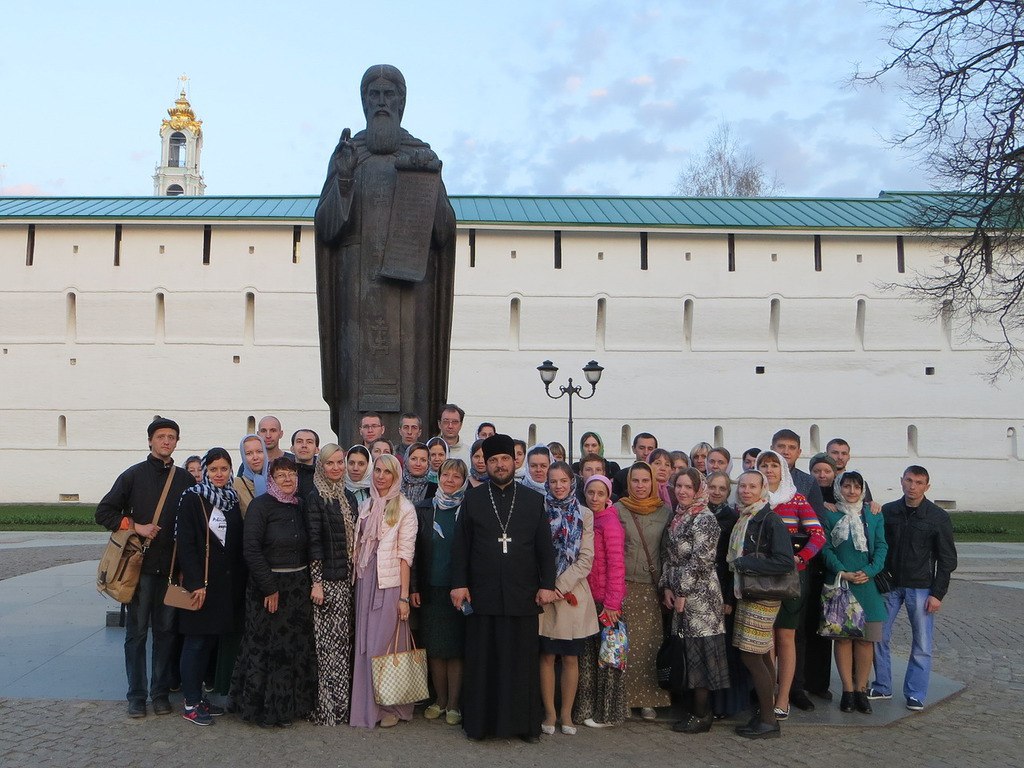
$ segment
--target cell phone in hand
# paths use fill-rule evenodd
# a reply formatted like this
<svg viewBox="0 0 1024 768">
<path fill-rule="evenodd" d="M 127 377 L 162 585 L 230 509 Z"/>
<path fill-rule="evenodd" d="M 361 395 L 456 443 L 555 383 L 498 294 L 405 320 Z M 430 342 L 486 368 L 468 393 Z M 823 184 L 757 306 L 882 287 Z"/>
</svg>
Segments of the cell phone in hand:
<svg viewBox="0 0 1024 768">
<path fill-rule="evenodd" d="M 608 627 L 612 626 L 612 622 L 606 611 L 602 611 L 599 615 L 599 621 L 603 626 Z"/>
<path fill-rule="evenodd" d="M 471 603 L 468 600 L 464 600 L 462 604 L 460 610 L 466 617 L 474 613 Z"/>
</svg>

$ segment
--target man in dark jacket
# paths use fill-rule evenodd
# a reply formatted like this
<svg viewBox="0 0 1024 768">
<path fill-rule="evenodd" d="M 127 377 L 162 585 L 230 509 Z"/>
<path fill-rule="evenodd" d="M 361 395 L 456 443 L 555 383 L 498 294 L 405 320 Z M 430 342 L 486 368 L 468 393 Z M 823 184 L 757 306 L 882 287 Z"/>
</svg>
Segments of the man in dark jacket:
<svg viewBox="0 0 1024 768">
<path fill-rule="evenodd" d="M 892 677 L 889 645 L 893 626 L 902 606 L 906 605 L 912 633 L 912 646 L 903 688 L 907 708 L 915 712 L 924 708 L 931 669 L 934 619 L 948 590 L 951 573 L 957 568 L 957 555 L 954 543 L 952 524 L 947 513 L 925 497 L 930 481 L 927 469 L 913 464 L 905 470 L 902 479 L 903 498 L 883 506 L 886 539 L 889 549 L 885 567 L 893 576 L 893 590 L 886 595 L 888 614 L 882 642 L 875 644 L 875 680 L 868 691 L 870 699 L 892 699 Z"/>
<path fill-rule="evenodd" d="M 171 668 L 175 636 L 174 609 L 163 604 L 171 561 L 176 512 L 181 493 L 194 484 L 194 478 L 183 468 L 175 467 L 171 457 L 179 438 L 179 425 L 170 419 L 158 418 L 148 426 L 149 454 L 144 461 L 130 467 L 121 474 L 96 508 L 95 517 L 97 523 L 111 531 L 130 529 L 151 542 L 144 558 L 138 586 L 127 608 L 125 639 L 125 661 L 128 680 L 128 716 L 135 718 L 145 717 L 147 693 L 151 696 L 154 714 L 169 714 L 171 710 L 168 696 L 172 674 Z M 153 634 L 152 677 L 147 681 L 147 635 L 151 625 Z M 171 481 L 158 522 L 155 514 L 170 472 Z"/>
</svg>

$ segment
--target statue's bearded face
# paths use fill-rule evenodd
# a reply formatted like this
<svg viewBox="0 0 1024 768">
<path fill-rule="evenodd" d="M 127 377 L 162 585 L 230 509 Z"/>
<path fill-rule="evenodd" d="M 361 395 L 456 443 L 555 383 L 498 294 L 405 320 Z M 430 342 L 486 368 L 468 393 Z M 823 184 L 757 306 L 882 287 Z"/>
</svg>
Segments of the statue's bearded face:
<svg viewBox="0 0 1024 768">
<path fill-rule="evenodd" d="M 389 154 L 397 151 L 400 144 L 400 124 L 405 104 L 404 96 L 393 82 L 382 78 L 378 78 L 369 84 L 363 96 L 364 113 L 367 119 L 367 147 L 373 154 Z"/>
</svg>

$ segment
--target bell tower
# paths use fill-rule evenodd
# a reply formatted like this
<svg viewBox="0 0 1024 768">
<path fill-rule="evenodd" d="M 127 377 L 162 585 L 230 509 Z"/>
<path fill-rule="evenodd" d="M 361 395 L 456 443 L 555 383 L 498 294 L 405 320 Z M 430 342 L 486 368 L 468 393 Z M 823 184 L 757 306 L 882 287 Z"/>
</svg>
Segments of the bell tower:
<svg viewBox="0 0 1024 768">
<path fill-rule="evenodd" d="M 202 121 L 197 119 L 186 95 L 187 75 L 179 77 L 182 83 L 180 94 L 173 107 L 168 109 L 169 118 L 163 120 L 160 131 L 161 143 L 161 160 L 154 176 L 154 196 L 197 196 L 205 194 L 205 184 L 201 173 L 200 158 L 202 146 Z"/>
</svg>

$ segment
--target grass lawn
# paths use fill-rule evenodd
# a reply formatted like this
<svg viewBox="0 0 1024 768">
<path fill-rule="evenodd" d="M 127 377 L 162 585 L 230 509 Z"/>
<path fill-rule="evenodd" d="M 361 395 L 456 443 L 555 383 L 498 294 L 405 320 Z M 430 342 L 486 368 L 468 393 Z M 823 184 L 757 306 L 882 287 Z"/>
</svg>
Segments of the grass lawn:
<svg viewBox="0 0 1024 768">
<path fill-rule="evenodd" d="M 86 504 L 0 504 L 0 531 L 100 531 L 94 520 L 95 506 Z M 966 542 L 1024 542 L 1024 513 L 996 513 L 952 512 L 951 516 L 954 526 L 956 540 Z"/>
<path fill-rule="evenodd" d="M 1024 513 L 952 512 L 950 516 L 953 522 L 955 540 L 959 542 L 1024 542 Z"/>
<path fill-rule="evenodd" d="M 0 531 L 98 531 L 103 530 L 94 522 L 95 505 L 65 503 L 63 504 L 0 504 Z"/>
</svg>

